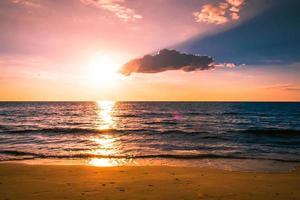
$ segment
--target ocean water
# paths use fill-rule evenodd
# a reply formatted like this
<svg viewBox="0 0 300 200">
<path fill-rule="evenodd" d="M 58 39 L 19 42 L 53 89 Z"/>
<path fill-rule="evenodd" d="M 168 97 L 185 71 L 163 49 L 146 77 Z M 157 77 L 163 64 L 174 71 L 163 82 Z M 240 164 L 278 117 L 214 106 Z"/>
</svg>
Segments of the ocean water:
<svg viewBox="0 0 300 200">
<path fill-rule="evenodd" d="M 133 164 L 152 164 L 196 166 L 215 166 L 232 169 L 278 169 L 300 163 L 300 103 L 259 103 L 180 102 L 118 102 L 102 101 L 98 102 L 0 102 L 0 161 L 22 160 L 31 161 L 51 159 L 60 160 L 78 160 L 86 162 L 92 165 L 107 166 Z"/>
</svg>

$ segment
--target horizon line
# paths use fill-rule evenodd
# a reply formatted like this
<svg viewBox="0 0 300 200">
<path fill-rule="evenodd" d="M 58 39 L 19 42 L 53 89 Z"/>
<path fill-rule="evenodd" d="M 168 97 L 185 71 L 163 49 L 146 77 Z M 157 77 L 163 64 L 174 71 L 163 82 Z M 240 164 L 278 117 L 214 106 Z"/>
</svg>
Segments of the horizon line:
<svg viewBox="0 0 300 200">
<path fill-rule="evenodd" d="M 76 102 L 81 103 L 80 102 L 84 103 L 95 102 L 107 101 L 118 102 L 126 102 L 130 103 L 130 102 L 134 103 L 135 102 L 137 103 L 142 102 L 140 103 L 147 102 L 171 102 L 178 103 L 182 102 L 193 103 L 198 103 L 196 102 L 203 103 L 300 103 L 300 100 L 290 101 L 272 100 L 268 101 L 260 100 L 0 100 L 0 103 L 44 103 L 52 103 L 50 102 L 57 103 L 65 103 L 78 103 Z"/>
</svg>

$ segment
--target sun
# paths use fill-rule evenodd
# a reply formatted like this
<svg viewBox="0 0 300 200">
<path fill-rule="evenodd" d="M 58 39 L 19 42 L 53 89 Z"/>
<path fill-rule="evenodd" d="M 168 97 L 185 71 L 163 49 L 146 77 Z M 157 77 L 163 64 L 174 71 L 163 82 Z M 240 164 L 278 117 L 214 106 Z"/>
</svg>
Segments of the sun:
<svg viewBox="0 0 300 200">
<path fill-rule="evenodd" d="M 93 83 L 104 83 L 113 82 L 118 76 L 118 72 L 120 65 L 117 63 L 116 59 L 109 55 L 103 54 L 95 54 L 90 60 L 89 66 L 89 70 L 88 79 Z"/>
</svg>

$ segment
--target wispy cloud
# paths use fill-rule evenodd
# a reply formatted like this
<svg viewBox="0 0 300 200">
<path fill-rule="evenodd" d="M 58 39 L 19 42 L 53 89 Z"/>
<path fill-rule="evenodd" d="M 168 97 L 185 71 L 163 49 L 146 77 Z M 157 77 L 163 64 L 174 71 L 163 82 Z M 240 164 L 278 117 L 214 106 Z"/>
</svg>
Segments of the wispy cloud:
<svg viewBox="0 0 300 200">
<path fill-rule="evenodd" d="M 32 7 L 40 7 L 40 5 L 38 1 L 39 0 L 10 0 L 11 2 L 15 4 L 19 4 Z"/>
<path fill-rule="evenodd" d="M 213 65 L 215 66 L 213 67 L 217 67 L 230 68 L 234 68 L 238 66 L 245 66 L 243 65 L 237 65 L 234 63 L 217 63 Z"/>
<path fill-rule="evenodd" d="M 218 24 L 218 25 L 227 23 L 231 21 L 235 21 L 239 19 L 240 17 L 239 13 L 243 5 L 245 0 L 226 0 L 225 2 L 221 2 L 217 4 L 209 4 L 203 5 L 201 10 L 197 12 L 192 13 L 195 17 L 196 22 L 202 22 L 212 24 Z"/>
<path fill-rule="evenodd" d="M 125 0 L 79 0 L 83 3 L 87 5 L 92 5 L 98 8 L 100 8 L 111 12 L 115 14 L 115 16 L 122 20 L 126 22 L 130 21 L 134 21 L 140 19 L 142 19 L 142 15 L 138 14 L 132 9 L 125 6 Z"/>
<path fill-rule="evenodd" d="M 297 86 L 293 84 L 277 84 L 275 85 L 265 86 L 264 89 L 272 90 L 276 90 L 291 91 L 300 91 L 300 87 Z"/>
</svg>

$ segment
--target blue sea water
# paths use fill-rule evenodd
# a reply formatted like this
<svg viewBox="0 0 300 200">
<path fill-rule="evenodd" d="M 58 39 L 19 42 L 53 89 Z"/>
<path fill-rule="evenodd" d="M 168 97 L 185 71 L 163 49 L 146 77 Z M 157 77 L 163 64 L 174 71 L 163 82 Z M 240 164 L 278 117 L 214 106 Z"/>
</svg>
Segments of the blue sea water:
<svg viewBox="0 0 300 200">
<path fill-rule="evenodd" d="M 300 103 L 284 103 L 208 102 L 117 102 L 104 101 L 100 102 L 0 102 L 0 161 L 42 159 L 83 159 L 87 160 L 104 159 L 113 159 L 123 161 L 129 161 L 133 163 L 138 160 L 161 160 L 165 163 L 171 162 L 198 163 L 210 163 L 217 160 L 245 163 L 250 161 L 276 163 L 280 166 L 286 163 L 300 163 Z"/>
</svg>

